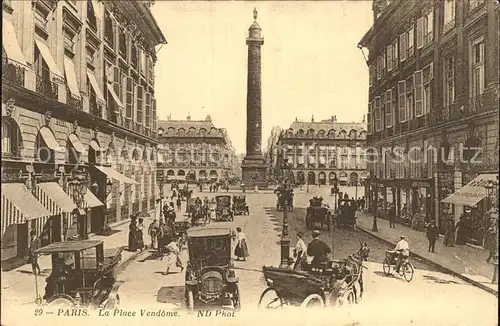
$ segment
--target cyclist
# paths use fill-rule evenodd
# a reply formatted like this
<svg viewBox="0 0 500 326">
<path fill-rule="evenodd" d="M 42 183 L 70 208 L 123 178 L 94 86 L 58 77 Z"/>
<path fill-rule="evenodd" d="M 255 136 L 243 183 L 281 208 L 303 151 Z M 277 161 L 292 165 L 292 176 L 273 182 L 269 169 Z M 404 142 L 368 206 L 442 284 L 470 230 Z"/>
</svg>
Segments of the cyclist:
<svg viewBox="0 0 500 326">
<path fill-rule="evenodd" d="M 398 273 L 403 261 L 407 259 L 409 256 L 409 245 L 405 238 L 405 236 L 401 236 L 399 241 L 396 245 L 394 249 L 394 251 L 398 254 L 396 267 L 395 268 L 396 273 Z"/>
</svg>

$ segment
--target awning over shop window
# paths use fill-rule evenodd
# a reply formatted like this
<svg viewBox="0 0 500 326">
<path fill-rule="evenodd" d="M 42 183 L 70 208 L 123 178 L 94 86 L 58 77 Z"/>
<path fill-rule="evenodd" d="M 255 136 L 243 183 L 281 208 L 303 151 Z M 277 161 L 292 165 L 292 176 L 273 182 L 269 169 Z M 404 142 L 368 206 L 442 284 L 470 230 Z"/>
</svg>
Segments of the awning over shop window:
<svg viewBox="0 0 500 326">
<path fill-rule="evenodd" d="M 1 186 L 1 220 L 2 234 L 4 233 L 8 226 L 15 224 L 21 224 L 27 222 L 25 221 L 41 218 L 46 218 L 52 215 L 49 211 L 42 206 L 23 183 L 3 183 Z"/>
<path fill-rule="evenodd" d="M 58 215 L 64 213 L 70 213 L 77 208 L 73 201 L 56 182 L 46 182 L 37 184 L 36 190 L 38 199 L 41 204 L 53 215 Z"/>
<path fill-rule="evenodd" d="M 114 169 L 110 167 L 100 166 L 95 166 L 95 168 L 96 168 L 109 177 L 118 181 L 131 184 L 138 184 L 138 182 L 127 177 Z"/>
<path fill-rule="evenodd" d="M 108 90 L 116 104 L 121 108 L 124 108 L 124 106 L 119 97 L 116 93 L 112 87 L 108 87 Z"/>
<path fill-rule="evenodd" d="M 76 134 L 73 133 L 69 135 L 69 139 L 71 143 L 75 149 L 78 153 L 83 153 L 85 150 L 85 148 L 81 142 L 79 138 Z"/>
<path fill-rule="evenodd" d="M 39 131 L 45 143 L 49 149 L 56 151 L 56 152 L 61 151 L 61 148 L 54 135 L 51 129 L 50 129 L 46 127 L 42 127 Z"/>
<path fill-rule="evenodd" d="M 42 56 L 52 74 L 53 74 L 57 77 L 63 79 L 63 75 L 59 69 L 55 61 L 52 56 L 50 51 L 46 44 L 38 40 L 35 40 L 37 48 Z"/>
<path fill-rule="evenodd" d="M 74 64 L 72 60 L 67 57 L 64 57 L 64 66 L 66 81 L 68 87 L 72 96 L 76 98 L 80 99 L 81 97 L 76 77 Z"/>
<path fill-rule="evenodd" d="M 98 100 L 102 102 L 105 102 L 105 100 L 102 92 L 99 87 L 99 85 L 93 73 L 89 71 L 87 71 L 87 75 L 91 85 L 95 93 Z"/>
<path fill-rule="evenodd" d="M 101 151 L 101 149 L 99 145 L 96 140 L 91 140 L 90 145 L 90 146 L 94 151 L 99 152 Z"/>
<path fill-rule="evenodd" d="M 440 201 L 444 203 L 449 203 L 466 206 L 474 206 L 480 201 L 487 196 L 487 191 L 486 186 L 489 181 L 495 181 L 498 175 L 492 174 L 481 174 L 474 179 L 466 185 L 451 195 Z"/>
<path fill-rule="evenodd" d="M 12 22 L 4 18 L 3 17 L 2 36 L 2 45 L 4 49 L 7 56 L 8 61 L 15 64 L 19 64 L 25 66 L 27 66 L 26 60 L 18 41 Z"/>
<path fill-rule="evenodd" d="M 84 199 L 86 203 L 88 208 L 98 207 L 100 206 L 104 206 L 104 204 L 92 193 L 90 189 L 87 188 L 87 190 L 84 196 Z"/>
</svg>

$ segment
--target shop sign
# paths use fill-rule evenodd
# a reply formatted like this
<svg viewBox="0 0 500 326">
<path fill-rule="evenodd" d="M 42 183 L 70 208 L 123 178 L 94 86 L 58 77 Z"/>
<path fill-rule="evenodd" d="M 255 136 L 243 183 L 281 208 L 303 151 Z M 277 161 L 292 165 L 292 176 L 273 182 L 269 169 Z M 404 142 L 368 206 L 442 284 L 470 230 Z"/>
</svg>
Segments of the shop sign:
<svg viewBox="0 0 500 326">
<path fill-rule="evenodd" d="M 443 188 L 447 188 L 454 189 L 454 178 L 453 171 L 449 171 L 445 172 L 439 172 L 438 175 L 438 182 L 439 186 Z"/>
<path fill-rule="evenodd" d="M 429 182 L 419 181 L 412 181 L 412 187 L 417 188 L 428 188 L 430 187 L 430 183 Z"/>
</svg>

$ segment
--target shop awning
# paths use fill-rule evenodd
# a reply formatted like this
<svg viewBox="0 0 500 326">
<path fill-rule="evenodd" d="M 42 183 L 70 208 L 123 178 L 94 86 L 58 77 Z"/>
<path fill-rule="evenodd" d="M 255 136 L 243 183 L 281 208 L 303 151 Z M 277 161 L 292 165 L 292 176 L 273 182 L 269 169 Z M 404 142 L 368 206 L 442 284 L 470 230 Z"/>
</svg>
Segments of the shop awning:
<svg viewBox="0 0 500 326">
<path fill-rule="evenodd" d="M 69 135 L 69 139 L 71 143 L 77 152 L 82 153 L 85 151 L 85 147 L 84 147 L 79 138 L 76 134 L 73 133 Z"/>
<path fill-rule="evenodd" d="M 29 220 L 52 216 L 52 214 L 42 206 L 23 183 L 3 183 L 1 186 L 1 220 L 2 234 L 4 233 L 8 226 L 15 224 L 22 224 Z"/>
<path fill-rule="evenodd" d="M 481 174 L 474 179 L 466 185 L 451 195 L 450 195 L 440 202 L 446 203 L 450 203 L 465 206 L 474 206 L 480 201 L 487 196 L 487 191 L 486 186 L 489 181 L 495 181 L 498 175 L 492 174 Z"/>
<path fill-rule="evenodd" d="M 52 56 L 50 51 L 46 44 L 38 40 L 35 40 L 37 48 L 42 56 L 52 74 L 53 74 L 62 79 L 63 79 L 63 75 L 59 69 L 55 61 Z"/>
<path fill-rule="evenodd" d="M 27 66 L 26 60 L 24 55 L 19 44 L 12 22 L 4 18 L 3 17 L 2 34 L 2 45 L 4 49 L 7 56 L 8 61 L 15 64 L 19 64 L 25 66 Z"/>
<path fill-rule="evenodd" d="M 46 127 L 42 127 L 39 131 L 44 141 L 48 148 L 57 152 L 61 150 L 61 148 L 55 137 L 53 133 L 50 129 Z"/>
<path fill-rule="evenodd" d="M 72 96 L 76 98 L 80 99 L 81 97 L 76 77 L 74 64 L 72 60 L 65 56 L 64 59 L 64 66 L 66 81 L 68 87 Z"/>
<path fill-rule="evenodd" d="M 119 97 L 116 93 L 112 87 L 108 87 L 108 91 L 111 95 L 116 104 L 121 108 L 124 108 L 124 106 Z"/>
<path fill-rule="evenodd" d="M 73 201 L 56 182 L 45 182 L 37 184 L 36 190 L 38 199 L 41 204 L 53 215 L 58 215 L 64 213 L 70 213 L 77 208 Z"/>
<path fill-rule="evenodd" d="M 87 71 L 87 75 L 91 85 L 95 93 L 98 100 L 105 103 L 105 100 L 102 91 L 100 90 L 99 85 L 93 73 L 89 71 Z"/>
<path fill-rule="evenodd" d="M 104 204 L 92 193 L 90 189 L 87 188 L 87 190 L 84 196 L 84 199 L 86 203 L 88 208 L 98 207 L 100 206 L 104 206 Z"/>
<path fill-rule="evenodd" d="M 90 145 L 90 146 L 94 151 L 99 152 L 101 151 L 101 149 L 99 145 L 96 140 L 91 140 Z"/>
<path fill-rule="evenodd" d="M 95 166 L 95 168 L 96 168 L 109 177 L 118 181 L 131 184 L 138 184 L 138 182 L 127 177 L 114 169 L 110 167 L 100 166 Z"/>
</svg>

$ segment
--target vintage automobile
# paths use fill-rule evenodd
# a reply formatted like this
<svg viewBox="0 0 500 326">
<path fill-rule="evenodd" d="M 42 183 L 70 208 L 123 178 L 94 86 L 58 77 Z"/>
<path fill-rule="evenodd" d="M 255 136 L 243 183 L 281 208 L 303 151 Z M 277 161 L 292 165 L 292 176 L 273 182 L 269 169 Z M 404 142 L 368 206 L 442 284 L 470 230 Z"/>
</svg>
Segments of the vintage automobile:
<svg viewBox="0 0 500 326">
<path fill-rule="evenodd" d="M 231 196 L 229 195 L 221 195 L 215 197 L 216 201 L 216 221 L 234 221 L 234 215 L 231 204 Z"/>
<path fill-rule="evenodd" d="M 233 209 L 234 215 L 245 215 L 243 214 L 249 215 L 249 208 L 247 204 L 246 203 L 246 196 L 244 195 L 234 195 L 233 198 Z"/>
<path fill-rule="evenodd" d="M 330 210 L 327 205 L 323 203 L 323 199 L 319 197 L 314 197 L 309 201 L 310 203 L 306 210 L 306 218 L 305 216 L 306 227 L 310 229 L 314 228 L 316 223 L 320 223 L 322 230 L 325 225 L 327 228 L 327 230 L 330 230 L 332 220 Z"/>
<path fill-rule="evenodd" d="M 192 312 L 202 306 L 210 307 L 221 309 L 239 310 L 241 307 L 238 280 L 232 267 L 231 232 L 229 229 L 217 228 L 193 228 L 187 231 L 188 241 L 189 262 L 186 269 L 185 280 L 185 298 L 188 311 Z"/>
<path fill-rule="evenodd" d="M 337 211 L 334 217 L 337 226 L 339 226 L 355 228 L 356 222 L 356 218 L 355 214 L 356 210 L 356 201 L 351 199 L 338 199 L 338 206 Z"/>
<path fill-rule="evenodd" d="M 83 240 L 79 241 L 56 242 L 36 250 L 36 254 L 50 254 L 52 259 L 52 272 L 46 279 L 45 293 L 43 298 L 48 305 L 59 306 L 76 306 L 94 308 L 115 309 L 119 304 L 118 289 L 123 282 L 116 281 L 117 271 L 117 266 L 120 260 L 123 247 L 104 250 L 103 241 L 95 240 Z"/>
</svg>

